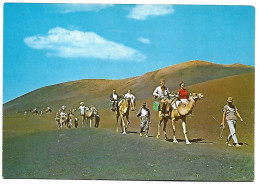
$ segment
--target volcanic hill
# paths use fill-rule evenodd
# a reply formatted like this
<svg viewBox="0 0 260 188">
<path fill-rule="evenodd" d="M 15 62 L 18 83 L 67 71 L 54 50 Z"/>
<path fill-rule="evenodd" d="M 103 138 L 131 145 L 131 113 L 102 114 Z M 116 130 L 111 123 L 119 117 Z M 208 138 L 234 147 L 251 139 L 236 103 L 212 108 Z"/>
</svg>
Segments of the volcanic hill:
<svg viewBox="0 0 260 188">
<path fill-rule="evenodd" d="M 222 65 L 204 61 L 194 60 L 171 66 L 147 73 L 143 75 L 119 80 L 88 79 L 69 82 L 48 86 L 35 90 L 8 102 L 3 105 L 4 115 L 9 113 L 22 112 L 29 110 L 35 107 L 39 109 L 43 109 L 49 106 L 56 112 L 62 105 L 66 105 L 68 109 L 78 107 L 80 102 L 83 101 L 88 105 L 92 104 L 99 109 L 104 109 L 108 107 L 109 100 L 109 96 L 113 89 L 116 89 L 119 94 L 124 94 L 130 88 L 135 95 L 138 101 L 146 99 L 151 97 L 154 89 L 158 86 L 160 78 L 166 78 L 166 85 L 171 91 L 176 90 L 180 87 L 178 85 L 180 81 L 184 81 L 188 86 L 220 78 L 252 72 L 254 72 L 254 67 L 244 65 L 236 63 L 232 65 Z"/>
</svg>

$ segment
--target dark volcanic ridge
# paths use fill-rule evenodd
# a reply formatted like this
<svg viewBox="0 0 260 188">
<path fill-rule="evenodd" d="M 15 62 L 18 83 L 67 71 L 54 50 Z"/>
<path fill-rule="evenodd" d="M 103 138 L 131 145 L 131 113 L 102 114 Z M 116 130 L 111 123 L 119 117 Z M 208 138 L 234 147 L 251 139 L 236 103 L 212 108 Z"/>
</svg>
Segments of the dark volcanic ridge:
<svg viewBox="0 0 260 188">
<path fill-rule="evenodd" d="M 91 79 L 87 79 L 62 83 L 45 87 L 35 90 L 8 102 L 3 105 L 4 113 L 13 113 L 31 109 L 35 107 L 44 109 L 49 106 L 56 111 L 61 105 L 65 105 L 69 108 L 72 108 L 78 105 L 80 101 L 84 101 L 88 104 L 92 104 L 99 108 L 108 108 L 109 95 L 113 89 L 116 89 L 119 94 L 124 94 L 129 88 L 136 96 L 137 100 L 144 99 L 151 97 L 153 90 L 158 84 L 160 78 L 165 78 L 167 87 L 171 90 L 177 90 L 179 82 L 182 81 L 186 82 L 186 85 L 192 85 L 220 78 L 236 75 L 247 73 L 256 71 L 254 67 L 249 66 L 237 63 L 230 65 L 225 65 L 217 64 L 205 61 L 195 60 L 174 65 L 151 72 L 149 72 L 143 75 L 119 80 Z"/>
</svg>

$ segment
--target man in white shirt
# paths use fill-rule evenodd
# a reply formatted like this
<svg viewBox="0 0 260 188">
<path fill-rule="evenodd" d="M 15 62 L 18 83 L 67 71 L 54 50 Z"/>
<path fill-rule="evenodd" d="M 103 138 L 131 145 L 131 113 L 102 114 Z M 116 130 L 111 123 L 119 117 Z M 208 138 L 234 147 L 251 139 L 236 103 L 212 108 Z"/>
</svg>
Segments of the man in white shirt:
<svg viewBox="0 0 260 188">
<path fill-rule="evenodd" d="M 156 87 L 156 88 L 153 93 L 153 96 L 156 97 L 161 98 L 159 99 L 167 98 L 165 99 L 169 98 L 170 92 L 166 86 L 165 85 L 165 79 L 160 79 L 160 86 Z M 164 92 L 162 88 L 166 88 L 164 90 Z"/>
<path fill-rule="evenodd" d="M 148 137 L 148 133 L 150 121 L 150 110 L 146 107 L 146 103 L 143 103 L 142 107 L 139 110 L 137 114 L 137 117 L 140 117 L 141 115 L 141 121 L 140 128 L 141 128 L 140 132 L 140 136 L 142 136 L 143 129 L 145 129 L 145 137 Z"/>
<path fill-rule="evenodd" d="M 87 111 L 87 107 L 84 106 L 84 102 L 81 102 L 79 108 L 79 112 L 81 116 L 84 116 L 85 114 L 86 109 Z"/>
<path fill-rule="evenodd" d="M 159 115 L 162 116 L 166 116 L 170 117 L 170 107 L 171 103 L 169 99 L 171 95 L 169 90 L 165 85 L 165 79 L 160 79 L 160 86 L 159 86 L 154 90 L 153 95 L 155 98 L 159 98 L 160 100 L 160 104 Z M 166 111 L 164 112 L 162 112 L 162 109 L 163 103 L 166 103 L 167 107 L 166 106 Z"/>
<path fill-rule="evenodd" d="M 67 106 L 63 105 L 60 110 L 61 112 L 65 112 L 66 107 Z"/>
<path fill-rule="evenodd" d="M 116 111 L 116 108 L 118 104 L 119 98 L 119 96 L 116 92 L 116 90 L 113 90 L 111 95 L 110 93 L 110 103 L 111 101 L 110 105 L 111 111 Z"/>
<path fill-rule="evenodd" d="M 131 104 L 130 102 L 131 111 L 132 109 L 134 112 L 135 108 L 135 97 L 131 92 L 131 90 L 128 90 L 128 91 L 124 96 L 125 99 L 130 99 Z"/>
</svg>

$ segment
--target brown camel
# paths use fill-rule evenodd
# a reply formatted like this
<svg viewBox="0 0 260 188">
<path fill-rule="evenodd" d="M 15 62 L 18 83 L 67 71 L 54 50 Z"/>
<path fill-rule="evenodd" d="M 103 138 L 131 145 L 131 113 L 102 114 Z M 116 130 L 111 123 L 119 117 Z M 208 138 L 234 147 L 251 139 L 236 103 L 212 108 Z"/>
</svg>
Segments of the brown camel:
<svg viewBox="0 0 260 188">
<path fill-rule="evenodd" d="M 172 107 L 170 101 L 166 99 L 161 99 L 160 104 L 159 118 L 158 129 L 158 133 L 156 137 L 157 138 L 161 137 L 160 136 L 160 131 L 162 121 L 163 123 L 163 130 L 166 140 L 167 138 L 166 131 L 166 127 L 167 123 L 171 116 Z"/>
<path fill-rule="evenodd" d="M 195 107 L 196 101 L 204 97 L 203 94 L 199 93 L 191 93 L 189 99 L 189 103 L 185 105 L 182 103 L 181 102 L 177 108 L 178 109 L 173 109 L 171 113 L 172 124 L 173 128 L 173 142 L 176 143 L 178 142 L 175 136 L 176 128 L 174 123 L 180 119 L 182 120 L 182 125 L 183 131 L 185 138 L 186 144 L 191 144 L 188 139 L 187 135 L 186 126 L 186 116 L 191 113 L 194 107 Z M 167 118 L 164 128 L 164 134 L 166 139 L 167 139 L 166 130 L 166 124 L 168 119 Z M 160 134 L 160 128 L 158 125 L 158 131 L 157 138 L 159 138 Z M 166 119 L 166 118 L 167 117 L 163 118 Z"/>
<path fill-rule="evenodd" d="M 86 112 L 86 117 L 87 123 L 89 120 L 90 129 L 92 126 L 92 121 L 95 121 L 94 127 L 97 128 L 99 123 L 98 120 L 99 117 L 97 109 L 91 105 L 91 106 Z"/>
<path fill-rule="evenodd" d="M 116 111 L 117 128 L 116 132 L 117 131 L 118 133 L 118 119 L 120 116 L 120 124 L 122 129 L 122 133 L 125 134 L 129 124 L 129 117 L 130 103 L 130 99 L 123 99 L 119 104 L 118 109 Z"/>
<path fill-rule="evenodd" d="M 47 114 L 48 112 L 52 113 L 52 109 L 49 107 L 47 107 L 45 111 Z"/>
</svg>

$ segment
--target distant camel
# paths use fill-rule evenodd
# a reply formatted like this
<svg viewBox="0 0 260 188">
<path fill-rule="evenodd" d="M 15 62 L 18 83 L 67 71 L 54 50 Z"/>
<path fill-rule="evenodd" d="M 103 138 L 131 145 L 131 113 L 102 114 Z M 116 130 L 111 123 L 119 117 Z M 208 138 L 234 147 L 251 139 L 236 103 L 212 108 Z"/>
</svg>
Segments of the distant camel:
<svg viewBox="0 0 260 188">
<path fill-rule="evenodd" d="M 47 114 L 48 112 L 52 113 L 52 109 L 49 107 L 47 107 L 45 111 Z"/>
<path fill-rule="evenodd" d="M 63 112 L 60 113 L 59 122 L 59 128 L 62 129 L 66 124 L 66 114 Z"/>
<path fill-rule="evenodd" d="M 181 102 L 177 108 L 177 109 L 172 110 L 171 116 L 172 120 L 173 132 L 173 142 L 176 143 L 178 142 L 175 135 L 176 130 L 175 123 L 177 121 L 180 119 L 182 120 L 182 125 L 183 131 L 185 138 L 186 144 L 191 144 L 188 139 L 187 135 L 186 126 L 186 116 L 191 113 L 194 107 L 195 107 L 196 101 L 204 97 L 204 95 L 200 93 L 190 93 L 189 102 L 189 103 L 185 105 L 182 103 Z M 158 130 L 157 139 L 160 135 L 159 129 L 158 128 Z M 167 139 L 166 130 L 163 131 L 165 131 L 164 134 L 166 139 Z"/>
<path fill-rule="evenodd" d="M 127 129 L 130 122 L 129 121 L 130 101 L 131 103 L 130 99 L 123 99 L 119 104 L 118 110 L 116 115 L 117 119 L 117 133 L 118 131 L 118 117 L 120 117 L 120 123 L 123 135 L 124 134 L 126 134 Z"/>
<path fill-rule="evenodd" d="M 65 126 L 69 127 L 67 128 L 72 128 L 72 124 L 73 114 L 70 110 L 66 115 L 65 118 Z"/>
<path fill-rule="evenodd" d="M 57 126 L 59 130 L 61 127 L 60 120 L 60 116 L 58 112 L 56 114 L 55 121 L 57 122 Z"/>
<path fill-rule="evenodd" d="M 99 117 L 97 109 L 95 107 L 91 106 L 89 109 L 89 110 L 86 111 L 86 115 L 87 123 L 89 120 L 90 129 L 92 126 L 92 120 L 96 121 L 95 122 L 94 126 L 96 129 L 99 125 Z"/>
<path fill-rule="evenodd" d="M 33 108 L 35 109 L 31 110 L 31 113 L 34 114 L 38 115 L 39 112 L 38 112 L 37 108 Z"/>
</svg>

